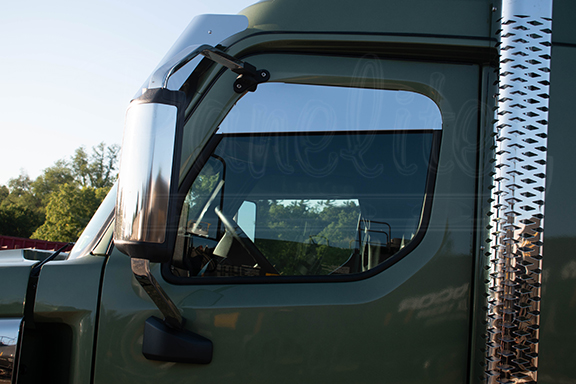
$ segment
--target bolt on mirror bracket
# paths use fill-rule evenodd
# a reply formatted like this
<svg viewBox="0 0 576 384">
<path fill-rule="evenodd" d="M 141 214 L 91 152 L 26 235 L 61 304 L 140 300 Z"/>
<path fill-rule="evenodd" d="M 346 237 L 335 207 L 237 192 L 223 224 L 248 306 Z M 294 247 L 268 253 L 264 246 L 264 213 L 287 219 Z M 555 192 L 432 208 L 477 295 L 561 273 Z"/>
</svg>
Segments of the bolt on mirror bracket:
<svg viewBox="0 0 576 384">
<path fill-rule="evenodd" d="M 216 48 L 207 46 L 200 53 L 207 58 L 230 69 L 233 72 L 239 75 L 233 85 L 233 88 L 236 93 L 242 93 L 246 91 L 254 92 L 258 84 L 268 81 L 270 77 L 269 71 L 262 69 L 259 70 L 251 64 L 237 59 Z"/>
</svg>

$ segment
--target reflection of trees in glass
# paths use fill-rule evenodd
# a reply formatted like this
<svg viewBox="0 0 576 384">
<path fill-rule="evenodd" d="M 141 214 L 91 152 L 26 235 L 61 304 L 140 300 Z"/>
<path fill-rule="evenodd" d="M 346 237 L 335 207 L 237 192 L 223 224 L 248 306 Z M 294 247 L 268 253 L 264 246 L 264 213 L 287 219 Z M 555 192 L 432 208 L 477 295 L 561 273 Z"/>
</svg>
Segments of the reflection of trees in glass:
<svg viewBox="0 0 576 384">
<path fill-rule="evenodd" d="M 211 157 L 195 180 L 186 197 L 183 210 L 183 214 L 188 218 L 186 224 L 188 232 L 192 230 L 198 234 L 209 235 L 210 223 L 203 221 L 203 209 L 208 208 L 206 206 L 210 198 L 223 176 L 223 162 L 219 159 L 215 157 Z M 213 226 L 211 231 L 215 230 L 217 226 Z M 215 236 L 214 232 L 211 236 Z"/>
<path fill-rule="evenodd" d="M 256 244 L 262 252 L 283 275 L 318 275 L 330 273 L 343 263 L 350 257 L 356 236 L 356 229 L 360 210 L 358 204 L 353 201 L 336 202 L 332 200 L 320 201 L 303 200 L 290 202 L 274 200 L 263 200 L 257 202 L 257 215 Z"/>
<path fill-rule="evenodd" d="M 193 220 L 198 218 L 205 203 L 210 197 L 213 191 L 220 179 L 220 174 L 201 174 L 196 179 L 185 201 L 189 208 L 188 218 Z"/>
</svg>

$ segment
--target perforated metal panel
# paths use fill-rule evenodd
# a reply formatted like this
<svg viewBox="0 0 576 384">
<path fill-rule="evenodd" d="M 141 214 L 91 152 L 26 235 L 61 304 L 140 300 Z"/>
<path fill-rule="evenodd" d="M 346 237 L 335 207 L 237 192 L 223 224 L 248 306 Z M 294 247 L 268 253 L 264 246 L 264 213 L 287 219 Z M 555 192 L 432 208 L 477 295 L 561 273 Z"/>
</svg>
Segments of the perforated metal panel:
<svg viewBox="0 0 576 384">
<path fill-rule="evenodd" d="M 492 196 L 491 247 L 489 276 L 486 363 L 486 383 L 529 383 L 537 381 L 541 278 L 542 266 L 548 113 L 551 37 L 552 0 L 503 0 L 502 5 L 502 17 L 500 21 L 499 40 L 500 63 L 499 67 L 498 104 L 495 127 L 496 151 L 494 185 Z"/>
</svg>

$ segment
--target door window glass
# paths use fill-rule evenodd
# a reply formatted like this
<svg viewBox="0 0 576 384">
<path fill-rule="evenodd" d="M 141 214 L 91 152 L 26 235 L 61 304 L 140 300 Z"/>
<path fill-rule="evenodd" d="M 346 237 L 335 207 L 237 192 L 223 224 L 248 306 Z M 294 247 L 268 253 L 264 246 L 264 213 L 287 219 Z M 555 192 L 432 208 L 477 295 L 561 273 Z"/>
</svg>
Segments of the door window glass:
<svg viewBox="0 0 576 384">
<path fill-rule="evenodd" d="M 180 233 L 172 270 L 179 276 L 298 276 L 347 275 L 366 271 L 391 258 L 412 241 L 421 226 L 427 181 L 433 172 L 433 142 L 441 127 L 440 113 L 435 103 L 425 96 L 411 92 L 326 86 L 266 83 L 242 98 L 223 121 L 208 147 L 214 148 L 189 189 L 182 213 Z"/>
</svg>

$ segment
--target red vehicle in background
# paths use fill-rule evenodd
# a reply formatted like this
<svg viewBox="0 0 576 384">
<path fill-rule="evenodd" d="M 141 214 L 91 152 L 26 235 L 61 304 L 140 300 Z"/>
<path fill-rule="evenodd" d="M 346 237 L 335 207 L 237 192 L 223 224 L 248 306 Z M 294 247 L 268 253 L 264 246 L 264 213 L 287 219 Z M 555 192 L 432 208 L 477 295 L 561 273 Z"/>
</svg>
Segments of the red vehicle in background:
<svg viewBox="0 0 576 384">
<path fill-rule="evenodd" d="M 24 238 L 15 237 L 9 236 L 0 236 L 0 250 L 17 249 L 21 249 L 25 248 L 32 249 L 47 250 L 54 251 L 59 249 L 67 244 L 66 242 L 57 242 Z M 71 244 L 68 249 L 64 250 L 67 252 L 72 248 Z"/>
</svg>

